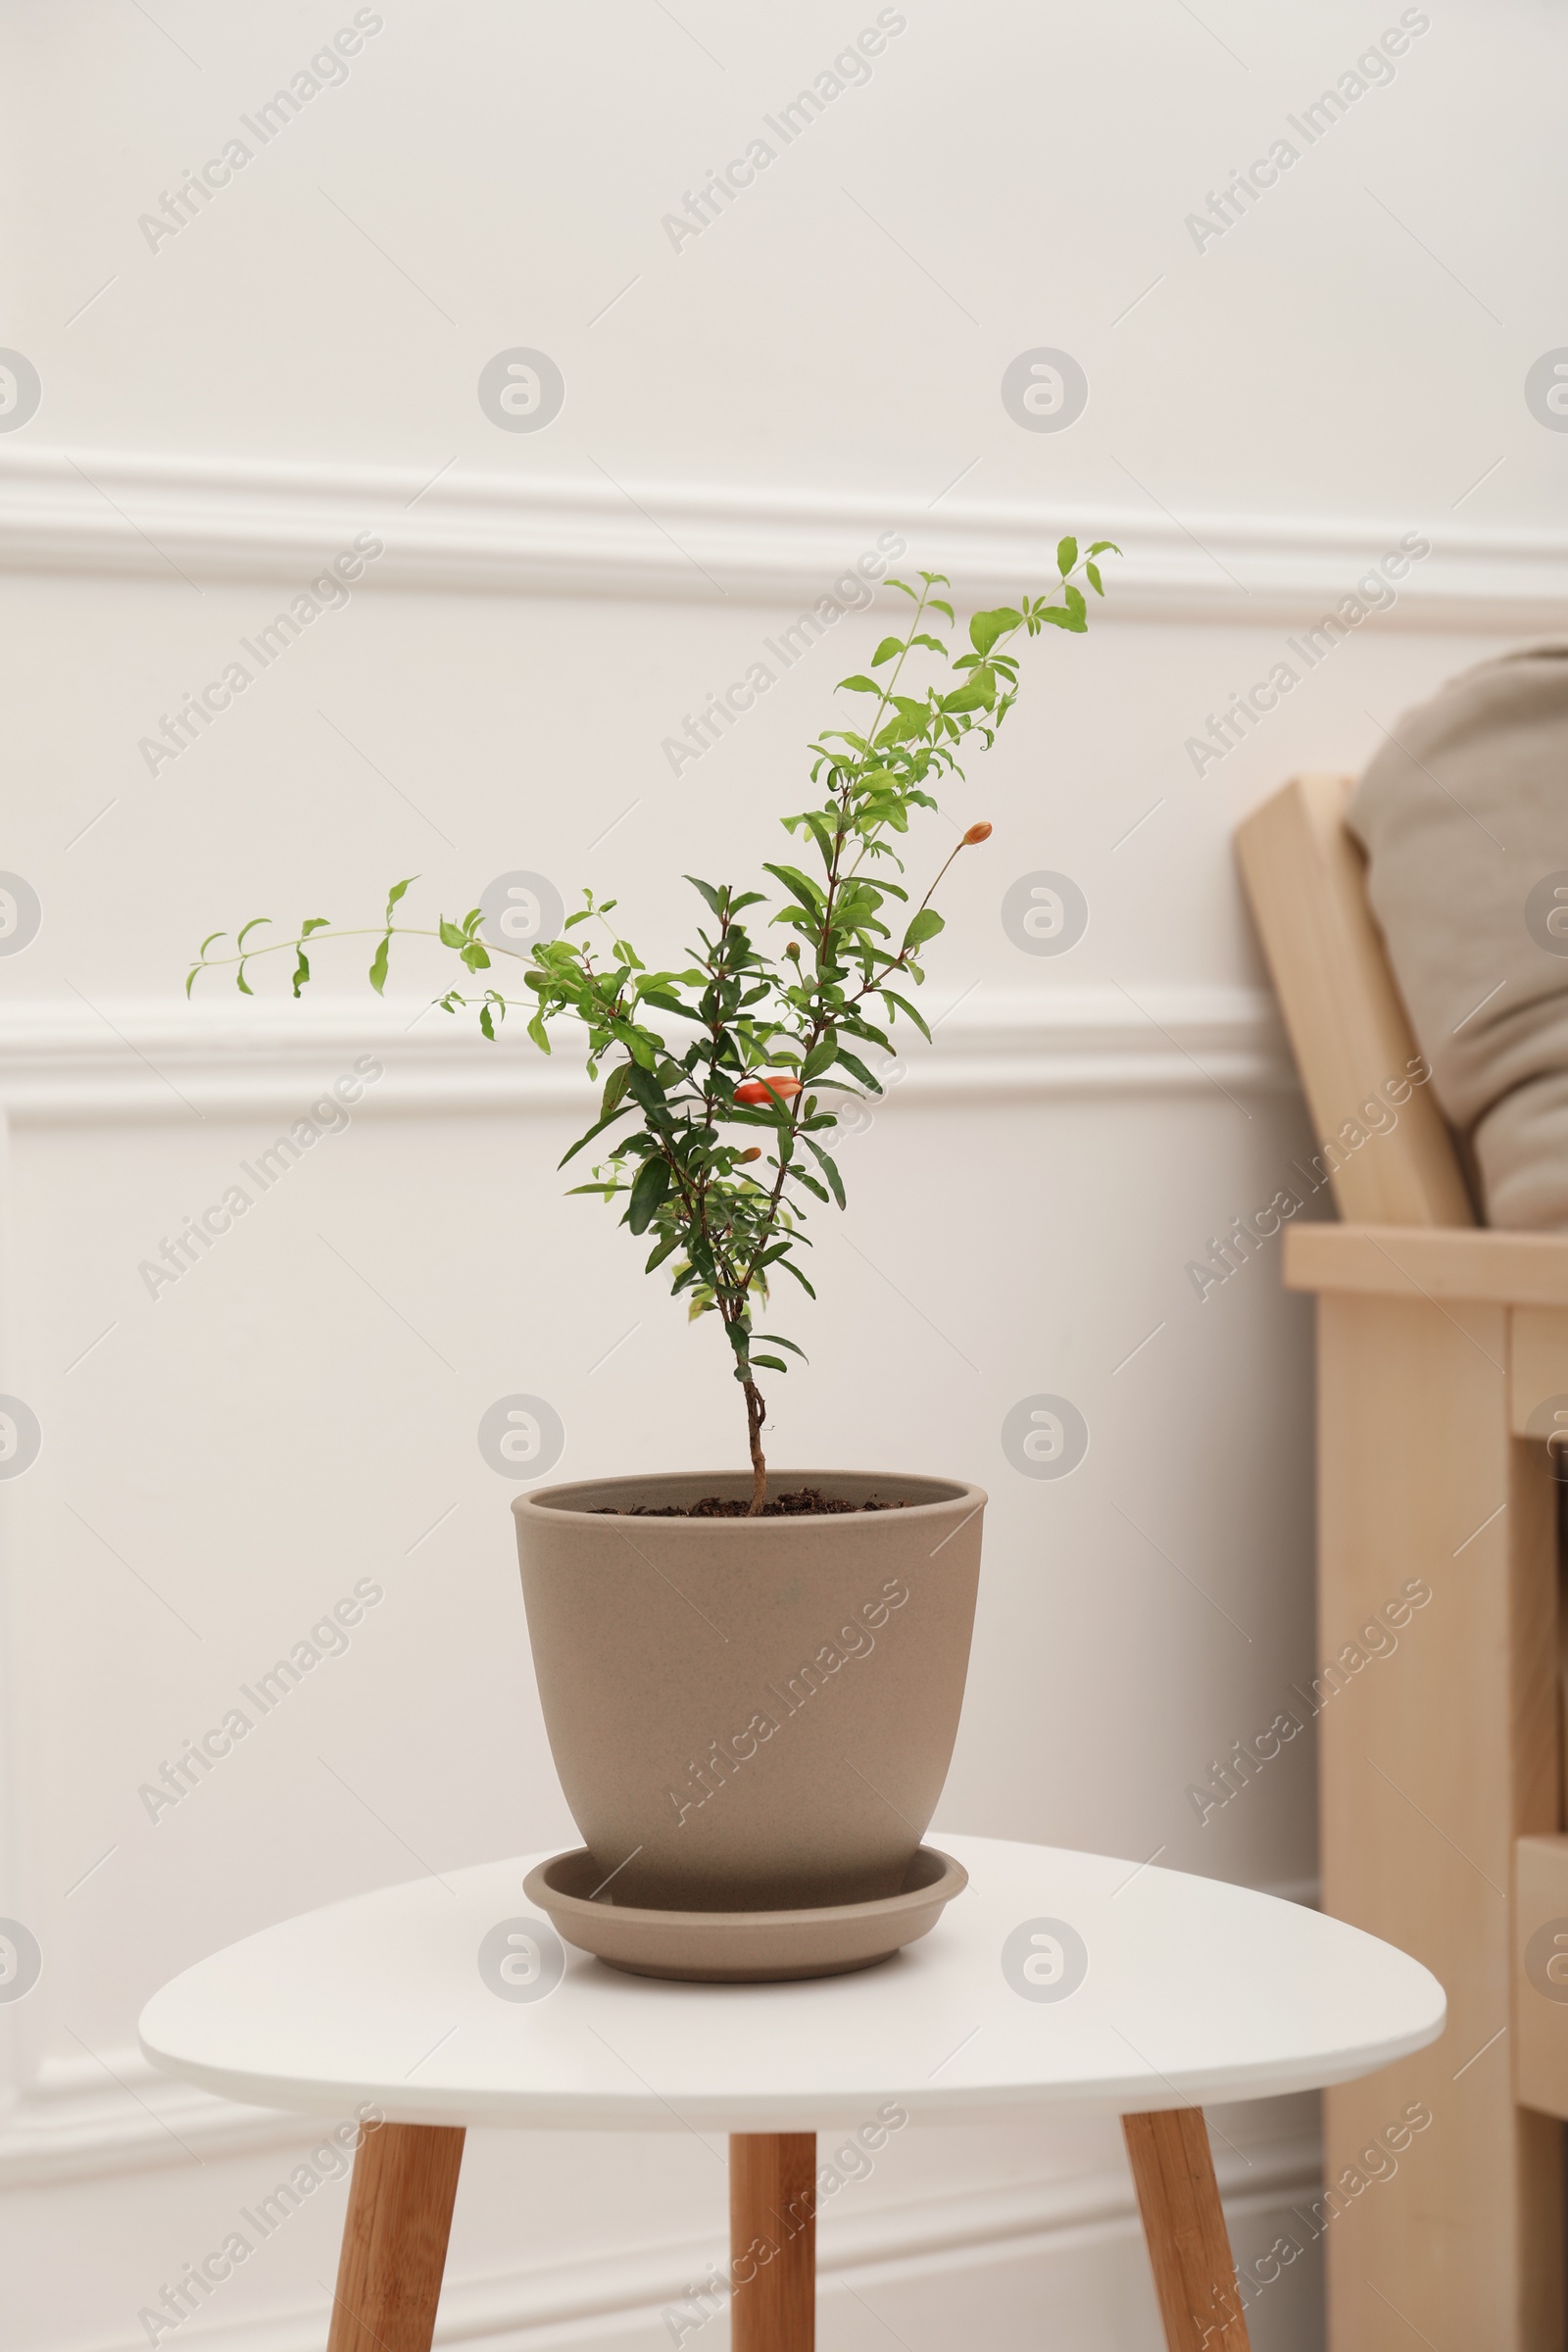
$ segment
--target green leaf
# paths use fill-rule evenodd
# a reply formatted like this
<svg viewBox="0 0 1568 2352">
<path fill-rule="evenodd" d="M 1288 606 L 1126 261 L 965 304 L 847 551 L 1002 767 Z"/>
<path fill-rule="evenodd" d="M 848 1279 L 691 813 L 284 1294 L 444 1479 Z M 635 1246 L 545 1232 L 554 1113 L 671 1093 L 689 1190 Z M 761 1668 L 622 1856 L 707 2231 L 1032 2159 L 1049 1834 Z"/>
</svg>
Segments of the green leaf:
<svg viewBox="0 0 1568 2352">
<path fill-rule="evenodd" d="M 311 980 L 311 972 L 309 963 L 302 948 L 297 950 L 297 961 L 292 977 L 292 994 L 295 1000 L 299 999 L 303 985 Z"/>
<path fill-rule="evenodd" d="M 880 1083 L 860 1060 L 846 1050 L 841 1048 L 837 1060 L 874 1094 L 881 1096 L 884 1091 Z"/>
<path fill-rule="evenodd" d="M 480 1007 L 479 1020 L 481 1032 L 491 1042 L 495 1042 L 495 1029 L 490 1005 L 486 1004 Z"/>
<path fill-rule="evenodd" d="M 916 949 L 929 939 L 938 935 L 945 927 L 945 920 L 934 908 L 924 907 L 913 917 L 907 929 L 903 943 L 906 950 Z"/>
<path fill-rule="evenodd" d="M 969 625 L 970 641 L 976 653 L 984 657 L 1000 637 L 1008 631 L 1021 625 L 1021 614 L 1007 606 L 990 612 L 975 613 Z"/>
<path fill-rule="evenodd" d="M 823 895 L 818 885 L 812 881 L 796 867 L 764 862 L 764 868 L 782 882 L 808 912 L 814 915 L 819 912 L 823 903 Z"/>
<path fill-rule="evenodd" d="M 800 1284 L 814 1300 L 817 1296 L 811 1284 L 787 1255 L 783 1255 L 774 1260 Z"/>
<path fill-rule="evenodd" d="M 461 928 L 444 917 L 439 917 L 439 936 L 442 945 L 450 949 L 461 950 L 466 944 L 465 933 Z"/>
<path fill-rule="evenodd" d="M 329 927 L 330 918 L 322 917 L 308 918 L 303 924 L 301 936 L 307 938 L 319 929 Z"/>
<path fill-rule="evenodd" d="M 637 1037 L 623 1024 L 616 1024 L 620 1040 L 633 1054 L 629 1069 L 628 1090 L 634 1101 L 642 1105 L 645 1111 L 655 1116 L 664 1113 L 665 1108 L 663 1090 L 655 1074 L 658 1058 L 657 1054 L 650 1053 L 645 1056 L 635 1052 Z"/>
<path fill-rule="evenodd" d="M 416 876 L 405 878 L 405 879 L 393 885 L 388 894 L 385 920 L 390 927 L 393 908 L 402 899 Z"/>
<path fill-rule="evenodd" d="M 220 931 L 216 931 L 201 943 L 198 953 L 198 959 L 205 957 L 208 948 L 218 940 L 226 935 Z"/>
<path fill-rule="evenodd" d="M 249 931 L 255 928 L 270 924 L 271 918 L 253 918 L 242 927 L 235 940 L 236 948 L 242 951 L 245 939 L 248 935 Z"/>
<path fill-rule="evenodd" d="M 833 841 L 820 817 L 813 813 L 807 813 L 802 820 L 806 824 L 817 846 L 825 866 L 831 871 L 834 854 Z"/>
<path fill-rule="evenodd" d="M 383 994 L 387 973 L 391 935 L 389 931 L 380 941 L 368 971 L 370 984 L 377 994 Z"/>
<path fill-rule="evenodd" d="M 861 673 L 856 673 L 839 681 L 836 690 L 848 690 L 879 695 L 882 691 L 875 681 Z"/>
<path fill-rule="evenodd" d="M 1085 564 L 1086 578 L 1097 595 L 1103 595 L 1101 573 L 1098 564 L 1091 560 Z"/>
<path fill-rule="evenodd" d="M 541 1011 L 536 1013 L 530 1019 L 526 1026 L 526 1033 L 539 1049 L 548 1054 L 552 1051 Z"/>
<path fill-rule="evenodd" d="M 633 1234 L 638 1236 L 646 1230 L 655 1212 L 669 1192 L 670 1166 L 662 1155 L 655 1155 L 643 1161 L 632 1187 L 626 1221 Z"/>
<path fill-rule="evenodd" d="M 629 1114 L 636 1106 L 633 1102 L 618 1103 L 603 1115 L 568 1148 L 558 1162 L 558 1168 L 564 1167 L 572 1158 L 609 1126 L 621 1117 Z M 550 1049 L 546 1037 L 541 1033 L 535 1040 L 547 1053 Z M 534 1022 L 528 1023 L 528 1034 L 534 1037 Z M 630 1065 L 620 1064 L 617 1070 L 627 1070 Z"/>
<path fill-rule="evenodd" d="M 690 875 L 683 876 L 701 895 L 716 918 L 722 919 L 723 910 L 718 895 L 712 886 Z"/>
<path fill-rule="evenodd" d="M 467 940 L 461 953 L 461 959 L 466 968 L 471 972 L 490 968 L 491 959 L 482 943 L 476 938 Z"/>
<path fill-rule="evenodd" d="M 782 1335 L 760 1332 L 753 1334 L 754 1340 L 761 1341 L 785 1348 L 804 1361 L 808 1359 L 804 1350 Z"/>
<path fill-rule="evenodd" d="M 911 1020 L 930 1043 L 931 1033 L 922 1016 L 912 1004 L 891 989 L 883 989 L 880 993 Z"/>
<path fill-rule="evenodd" d="M 610 1118 L 626 1094 L 631 1079 L 631 1066 L 627 1063 L 620 1063 L 613 1068 L 606 1082 L 602 1097 L 601 1111 L 602 1121 Z"/>
<path fill-rule="evenodd" d="M 781 1374 L 787 1373 L 789 1367 L 782 1359 L 772 1356 L 762 1355 L 752 1357 L 750 1360 L 754 1367 L 775 1370 Z"/>
<path fill-rule="evenodd" d="M 190 1000 L 194 980 L 202 966 L 199 962 L 191 966 L 185 985 L 185 993 Z"/>
<path fill-rule="evenodd" d="M 1111 552 L 1120 555 L 1123 551 L 1115 544 L 1107 540 L 1098 542 L 1091 546 L 1089 553 L 1092 558 L 1106 552 Z"/>
<path fill-rule="evenodd" d="M 872 667 L 880 666 L 883 662 L 906 650 L 904 641 L 891 635 L 882 640 L 872 657 Z"/>
<path fill-rule="evenodd" d="M 645 1264 L 645 1272 L 651 1273 L 666 1258 L 670 1255 L 679 1245 L 682 1238 L 678 1230 L 666 1236 L 658 1243 Z"/>
<path fill-rule="evenodd" d="M 808 1135 L 803 1138 L 826 1173 L 836 1200 L 841 1210 L 848 1206 L 840 1174 L 832 1158 L 820 1149 Z"/>
<path fill-rule="evenodd" d="M 1078 563 L 1078 547 L 1075 539 L 1069 536 L 1063 538 L 1058 544 L 1056 551 L 1056 558 L 1059 573 L 1064 576 L 1072 571 Z"/>
</svg>

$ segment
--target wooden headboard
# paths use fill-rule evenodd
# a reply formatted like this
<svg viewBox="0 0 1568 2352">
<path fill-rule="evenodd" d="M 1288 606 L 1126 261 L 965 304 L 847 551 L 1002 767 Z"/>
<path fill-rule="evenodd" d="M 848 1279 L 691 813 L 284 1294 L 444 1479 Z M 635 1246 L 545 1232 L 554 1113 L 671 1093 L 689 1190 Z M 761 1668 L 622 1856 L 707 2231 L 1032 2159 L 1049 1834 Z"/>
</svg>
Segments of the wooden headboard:
<svg viewBox="0 0 1568 2352">
<path fill-rule="evenodd" d="M 1366 897 L 1364 858 L 1343 819 L 1353 780 L 1340 775 L 1308 775 L 1295 779 L 1243 821 L 1235 836 L 1242 874 L 1301 1078 L 1319 1151 L 1366 1102 L 1401 1077 L 1419 1053 Z M 1342 1219 L 1380 1225 L 1469 1226 L 1476 1220 L 1453 1140 L 1428 1085 L 1421 1085 L 1399 1106 L 1396 1124 L 1344 1155 L 1331 1180 Z"/>
</svg>

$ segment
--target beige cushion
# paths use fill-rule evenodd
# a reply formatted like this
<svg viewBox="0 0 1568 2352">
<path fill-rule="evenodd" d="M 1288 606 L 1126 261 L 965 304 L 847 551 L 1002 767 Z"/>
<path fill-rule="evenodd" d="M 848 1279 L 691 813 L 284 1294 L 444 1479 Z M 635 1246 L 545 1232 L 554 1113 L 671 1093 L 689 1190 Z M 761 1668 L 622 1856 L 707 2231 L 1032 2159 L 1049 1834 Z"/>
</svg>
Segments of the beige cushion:
<svg viewBox="0 0 1568 2352">
<path fill-rule="evenodd" d="M 1397 719 L 1352 798 L 1348 820 L 1369 855 L 1368 894 L 1441 1104 L 1472 1159 L 1489 1224 L 1568 1233 L 1568 645 L 1548 645 L 1485 662 Z"/>
</svg>

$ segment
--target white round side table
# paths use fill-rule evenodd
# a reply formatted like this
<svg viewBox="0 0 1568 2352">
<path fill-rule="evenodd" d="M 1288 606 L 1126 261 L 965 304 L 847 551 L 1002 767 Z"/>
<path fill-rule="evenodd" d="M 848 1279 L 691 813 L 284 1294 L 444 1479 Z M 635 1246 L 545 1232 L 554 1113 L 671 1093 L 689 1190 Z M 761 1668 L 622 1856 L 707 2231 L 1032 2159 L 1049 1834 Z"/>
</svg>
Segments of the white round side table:
<svg viewBox="0 0 1568 2352">
<path fill-rule="evenodd" d="M 1446 2022 L 1443 1987 L 1412 1958 L 1338 1921 L 1230 1885 L 1077 1851 L 932 1834 L 970 1873 L 970 1885 L 928 1936 L 884 1965 L 844 1977 L 763 1985 L 709 1985 L 640 1980 L 563 1947 L 522 1901 L 522 1879 L 541 1855 L 468 1868 L 354 1898 L 259 1933 L 188 1970 L 151 1999 L 139 2024 L 143 2050 L 156 2065 L 236 2100 L 321 2115 L 372 2109 L 356 2157 L 327 2352 L 429 2352 L 466 2126 L 722 2132 L 731 2134 L 731 2339 L 736 2352 L 808 2352 L 813 2342 L 815 2132 L 858 2128 L 869 2148 L 891 2130 L 1050 2108 L 1121 2115 L 1170 2352 L 1246 2352 L 1248 2340 L 1200 2107 L 1321 2086 L 1364 2075 L 1436 2039 Z"/>
</svg>

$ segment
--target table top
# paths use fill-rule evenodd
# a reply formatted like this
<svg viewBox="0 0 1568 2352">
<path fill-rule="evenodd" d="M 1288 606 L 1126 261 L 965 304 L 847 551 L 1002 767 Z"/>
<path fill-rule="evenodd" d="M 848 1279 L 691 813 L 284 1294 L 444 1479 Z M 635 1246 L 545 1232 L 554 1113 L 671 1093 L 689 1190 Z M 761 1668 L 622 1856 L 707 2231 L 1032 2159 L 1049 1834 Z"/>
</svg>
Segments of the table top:
<svg viewBox="0 0 1568 2352">
<path fill-rule="evenodd" d="M 702 1985 L 634 1979 L 559 1943 L 522 1898 L 522 1878 L 542 1855 L 482 1865 L 361 1895 L 259 1933 L 189 1969 L 155 1995 L 140 2019 L 141 2047 L 154 2064 L 238 2101 L 342 2117 L 368 2101 L 394 2122 L 627 2130 L 797 2131 L 862 2126 L 891 2100 L 908 2120 L 967 2122 L 1033 2107 L 1128 2114 L 1320 2087 L 1366 2074 L 1436 2039 L 1445 2023 L 1445 1992 L 1427 1969 L 1390 1945 L 1305 1908 L 1230 1885 L 1084 1852 L 933 1833 L 930 1840 L 965 1865 L 971 1883 L 927 1936 L 881 1966 L 846 1977 L 765 1985 Z"/>
</svg>

